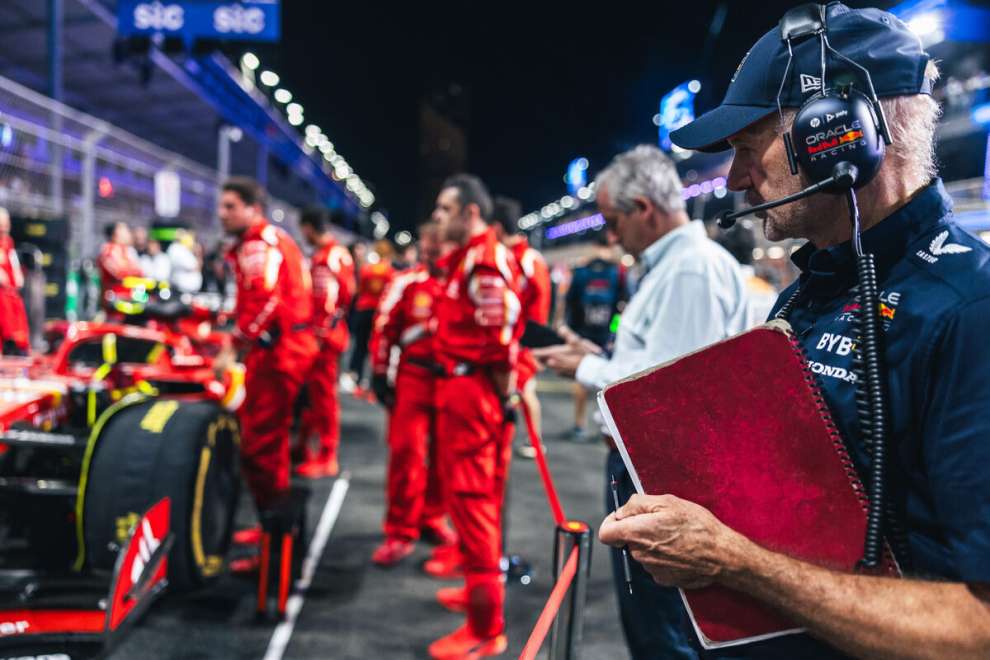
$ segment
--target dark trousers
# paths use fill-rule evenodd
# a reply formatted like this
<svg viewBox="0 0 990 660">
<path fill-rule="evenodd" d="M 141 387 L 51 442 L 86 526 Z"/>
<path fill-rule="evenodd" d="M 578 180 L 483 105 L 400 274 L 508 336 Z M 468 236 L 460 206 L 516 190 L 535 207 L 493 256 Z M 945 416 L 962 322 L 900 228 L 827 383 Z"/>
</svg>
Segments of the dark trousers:
<svg viewBox="0 0 990 660">
<path fill-rule="evenodd" d="M 375 310 L 354 310 L 351 327 L 354 342 L 350 360 L 350 371 L 356 374 L 356 378 L 359 383 L 363 379 L 365 362 L 368 356 L 368 345 L 371 335 Z"/>
<path fill-rule="evenodd" d="M 630 558 L 630 568 L 633 592 L 630 596 L 625 580 L 621 551 L 617 549 L 611 549 L 613 579 L 618 601 L 621 622 L 631 658 L 638 660 L 698 659 L 689 639 L 691 628 L 685 607 L 677 590 L 658 586 L 641 566 Z M 610 476 L 615 475 L 619 501 L 623 505 L 636 491 L 617 450 L 609 453 L 606 469 L 606 509 L 610 512 L 614 511 L 610 485 Z"/>
</svg>

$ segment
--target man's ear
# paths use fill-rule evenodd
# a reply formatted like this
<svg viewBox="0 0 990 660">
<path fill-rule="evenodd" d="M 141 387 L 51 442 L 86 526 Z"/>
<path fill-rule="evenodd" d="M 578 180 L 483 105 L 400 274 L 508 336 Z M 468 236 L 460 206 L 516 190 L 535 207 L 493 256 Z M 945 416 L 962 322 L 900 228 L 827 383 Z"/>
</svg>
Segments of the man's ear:
<svg viewBox="0 0 990 660">
<path fill-rule="evenodd" d="M 652 200 L 644 196 L 637 196 L 633 198 L 634 209 L 634 213 L 645 219 L 652 228 L 656 223 L 657 214 L 655 213 L 656 207 Z"/>
<path fill-rule="evenodd" d="M 480 217 L 481 215 L 480 210 L 480 206 L 475 203 L 470 203 L 462 207 L 464 213 L 468 218 L 473 217 L 476 213 Z"/>
<path fill-rule="evenodd" d="M 657 212 L 657 205 L 653 203 L 653 200 L 648 197 L 640 196 L 632 198 L 635 206 L 634 212 L 639 215 L 649 228 L 653 230 L 659 230 L 661 222 L 661 214 Z"/>
</svg>

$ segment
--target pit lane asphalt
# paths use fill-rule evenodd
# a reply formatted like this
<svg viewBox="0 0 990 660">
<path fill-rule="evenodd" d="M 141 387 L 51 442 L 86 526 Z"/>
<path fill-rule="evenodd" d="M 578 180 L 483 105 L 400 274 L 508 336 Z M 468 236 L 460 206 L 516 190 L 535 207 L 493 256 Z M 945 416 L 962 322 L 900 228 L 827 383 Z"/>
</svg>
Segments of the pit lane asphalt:
<svg viewBox="0 0 990 660">
<path fill-rule="evenodd" d="M 425 658 L 428 643 L 460 626 L 464 617 L 444 611 L 433 599 L 436 588 L 457 583 L 440 583 L 425 576 L 419 567 L 431 548 L 421 542 L 414 555 L 394 569 L 381 570 L 370 563 L 369 556 L 381 538 L 386 450 L 383 438 L 384 415 L 377 406 L 342 395 L 341 467 L 350 472 L 350 486 L 285 652 L 285 659 L 328 659 Z M 112 655 L 112 659 L 159 660 L 252 659 L 264 657 L 276 624 L 254 621 L 254 581 L 226 575 L 208 592 L 164 599 L 153 607 Z M 513 462 L 510 480 L 509 551 L 523 556 L 534 565 L 533 582 L 528 586 L 509 584 L 506 609 L 509 648 L 502 658 L 518 657 L 552 587 L 551 561 L 553 522 L 534 461 L 516 458 Z M 595 531 L 603 516 L 605 448 L 598 442 L 576 443 L 561 438 L 572 420 L 570 399 L 562 382 L 549 379 L 541 389 L 548 459 L 567 517 L 588 522 Z M 606 548 L 594 540 L 581 656 L 589 660 L 625 657 Z M 310 531 L 314 530 L 334 481 L 328 478 L 315 484 L 309 507 Z M 249 502 L 245 497 L 240 516 L 248 523 L 251 516 Z"/>
</svg>

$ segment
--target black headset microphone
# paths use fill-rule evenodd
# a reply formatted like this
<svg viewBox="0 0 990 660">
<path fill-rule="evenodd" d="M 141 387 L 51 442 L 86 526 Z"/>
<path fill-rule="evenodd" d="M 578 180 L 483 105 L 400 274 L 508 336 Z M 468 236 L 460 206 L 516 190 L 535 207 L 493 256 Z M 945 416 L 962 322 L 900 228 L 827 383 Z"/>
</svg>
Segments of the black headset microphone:
<svg viewBox="0 0 990 660">
<path fill-rule="evenodd" d="M 879 171 L 887 145 L 893 142 L 868 70 L 832 48 L 828 41 L 825 5 L 807 4 L 788 11 L 779 23 L 781 38 L 787 45 L 789 56 L 777 96 L 777 110 L 783 129 L 784 119 L 781 97 L 789 81 L 794 44 L 815 37 L 820 43 L 821 77 L 819 91 L 804 102 L 795 115 L 792 128 L 782 134 L 792 175 L 803 172 L 814 184 L 788 196 L 736 211 L 722 212 L 715 218 L 722 229 L 731 228 L 739 217 L 791 203 L 819 193 L 846 195 L 852 227 L 852 245 L 857 264 L 859 313 L 856 322 L 859 345 L 853 367 L 856 378 L 856 402 L 860 433 L 871 455 L 868 490 L 869 506 L 861 567 L 869 569 L 880 567 L 885 531 L 893 546 L 896 560 L 905 568 L 909 558 L 905 536 L 892 509 L 885 498 L 886 436 L 886 387 L 881 360 L 878 277 L 874 254 L 863 252 L 860 221 L 855 190 L 867 185 Z M 826 67 L 829 55 L 843 62 L 865 82 L 866 94 L 849 81 L 830 87 Z M 798 287 L 774 317 L 787 321 L 803 292 Z"/>
<path fill-rule="evenodd" d="M 831 176 L 800 191 L 781 198 L 736 211 L 725 210 L 716 215 L 715 220 L 720 228 L 728 230 L 733 227 L 738 219 L 747 215 L 785 205 L 808 197 L 820 192 L 837 192 L 854 188 L 859 176 L 858 168 L 853 164 L 845 161 L 841 161 L 835 164 Z"/>
</svg>

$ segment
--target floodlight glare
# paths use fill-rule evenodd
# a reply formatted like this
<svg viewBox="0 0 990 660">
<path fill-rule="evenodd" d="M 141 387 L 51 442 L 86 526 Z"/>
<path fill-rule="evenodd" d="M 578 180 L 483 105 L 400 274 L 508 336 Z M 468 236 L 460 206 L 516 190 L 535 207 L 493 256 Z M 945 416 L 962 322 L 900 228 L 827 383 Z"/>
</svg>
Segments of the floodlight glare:
<svg viewBox="0 0 990 660">
<path fill-rule="evenodd" d="M 256 55 L 250 52 L 247 52 L 242 55 L 241 60 L 241 64 L 246 68 L 253 71 L 257 69 L 260 65 L 260 61 Z"/>
</svg>

